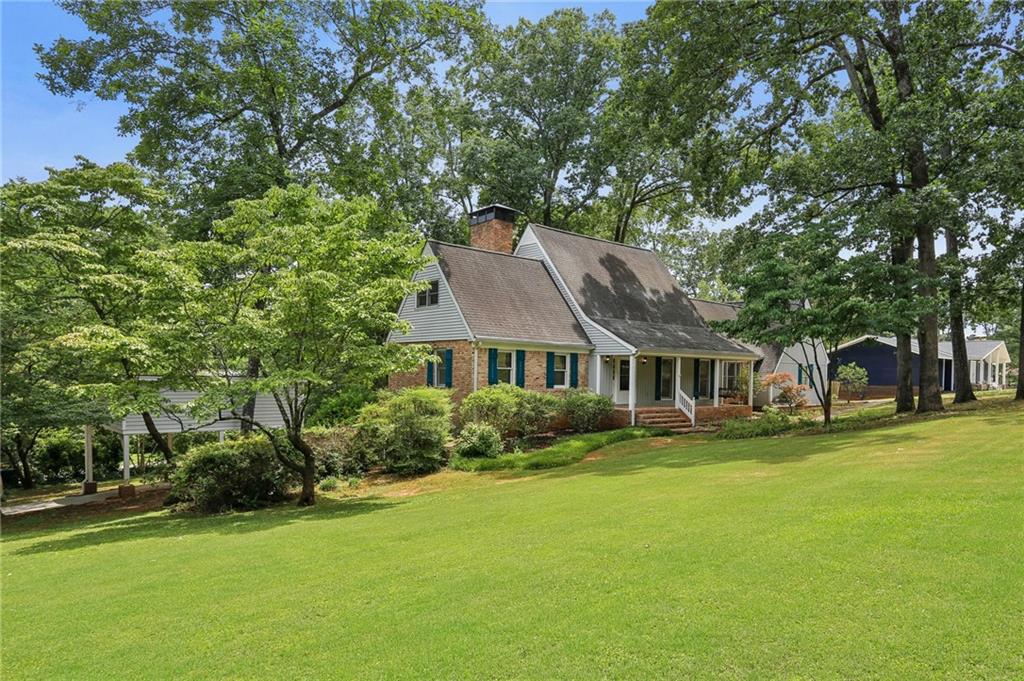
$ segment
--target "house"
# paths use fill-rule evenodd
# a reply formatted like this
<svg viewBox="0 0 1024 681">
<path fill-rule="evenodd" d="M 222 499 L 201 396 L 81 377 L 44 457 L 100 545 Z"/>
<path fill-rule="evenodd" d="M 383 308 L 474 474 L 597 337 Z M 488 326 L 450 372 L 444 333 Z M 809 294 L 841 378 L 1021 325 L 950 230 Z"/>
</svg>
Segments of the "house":
<svg viewBox="0 0 1024 681">
<path fill-rule="evenodd" d="M 762 359 L 760 352 L 711 330 L 669 271 L 653 251 L 533 224 L 527 226 L 513 250 L 515 210 L 494 204 L 474 212 L 470 218 L 470 247 L 428 240 L 423 252 L 434 260 L 414 275 L 414 280 L 430 282 L 428 288 L 403 300 L 398 315 L 411 326 L 408 333 L 392 332 L 389 341 L 427 344 L 434 348 L 436 360 L 415 371 L 389 377 L 391 389 L 423 384 L 450 387 L 456 400 L 486 385 L 509 382 L 533 390 L 559 391 L 578 386 L 609 396 L 615 402 L 620 423 L 657 423 L 676 428 L 752 414 L 753 365 Z"/>
<path fill-rule="evenodd" d="M 896 339 L 892 337 L 866 335 L 839 346 L 836 356 L 836 367 L 849 363 L 855 363 L 867 370 L 869 384 L 865 394 L 869 397 L 888 397 L 896 395 Z M 981 389 L 1006 387 L 1010 358 L 1006 345 L 1001 341 L 978 339 L 967 339 L 967 352 L 972 384 Z M 943 391 L 955 390 L 953 367 L 952 342 L 940 341 L 938 345 L 940 386 Z M 916 338 L 911 340 L 913 384 L 918 385 L 920 370 L 919 350 Z"/>
<path fill-rule="evenodd" d="M 821 403 L 814 385 L 821 375 L 828 376 L 828 354 L 822 342 L 807 341 L 787 347 L 776 344 L 749 346 L 752 351 L 760 354 L 763 358 L 755 363 L 755 369 L 761 379 L 772 373 L 788 373 L 797 384 L 808 385 L 811 389 L 804 394 L 808 404 L 817 406 Z M 708 322 L 736 320 L 740 309 L 744 306 L 742 302 L 719 302 L 693 299 L 692 302 L 704 320 Z M 761 407 L 774 401 L 776 388 L 769 387 L 755 392 L 754 407 Z"/>
</svg>

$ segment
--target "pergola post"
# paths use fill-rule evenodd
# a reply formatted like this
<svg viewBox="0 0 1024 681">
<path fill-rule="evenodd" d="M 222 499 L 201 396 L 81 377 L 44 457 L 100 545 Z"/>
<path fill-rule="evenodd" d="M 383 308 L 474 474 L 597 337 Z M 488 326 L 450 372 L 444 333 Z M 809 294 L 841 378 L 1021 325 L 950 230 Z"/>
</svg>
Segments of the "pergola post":
<svg viewBox="0 0 1024 681">
<path fill-rule="evenodd" d="M 93 425 L 86 425 L 84 428 L 84 435 L 85 479 L 83 485 L 83 494 L 91 494 L 96 492 L 97 488 L 94 478 L 93 439 Z"/>
<path fill-rule="evenodd" d="M 122 436 L 123 460 L 123 480 L 127 482 L 130 480 L 130 435 L 124 433 Z"/>
<path fill-rule="evenodd" d="M 636 425 L 636 355 L 634 354 L 629 357 L 629 386 L 628 405 L 630 413 L 631 425 Z"/>
<path fill-rule="evenodd" d="M 753 409 L 754 389 L 754 380 L 755 362 L 751 360 L 750 364 L 748 394 L 748 406 L 751 406 Z"/>
</svg>

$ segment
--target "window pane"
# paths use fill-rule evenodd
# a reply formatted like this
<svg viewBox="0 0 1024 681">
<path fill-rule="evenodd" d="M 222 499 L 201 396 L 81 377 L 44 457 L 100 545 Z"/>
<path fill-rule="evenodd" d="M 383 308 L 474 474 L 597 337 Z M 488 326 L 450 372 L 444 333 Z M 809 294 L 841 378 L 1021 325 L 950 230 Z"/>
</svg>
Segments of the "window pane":
<svg viewBox="0 0 1024 681">
<path fill-rule="evenodd" d="M 619 366 L 619 391 L 628 391 L 630 386 L 630 377 L 629 368 L 630 366 L 628 360 L 621 360 Z"/>
<path fill-rule="evenodd" d="M 674 373 L 674 366 L 673 359 L 664 357 L 661 361 L 661 382 L 660 391 L 662 399 L 669 399 L 674 397 L 673 393 Z"/>
<path fill-rule="evenodd" d="M 512 383 L 513 353 L 510 351 L 499 351 L 497 354 L 497 375 L 499 383 Z"/>
<path fill-rule="evenodd" d="M 444 361 L 444 354 L 442 353 L 435 356 L 434 360 L 433 383 L 434 387 L 445 387 L 445 375 L 446 371 Z"/>
<path fill-rule="evenodd" d="M 435 280 L 431 282 L 431 286 L 429 290 L 429 304 L 434 305 L 438 304 L 439 300 L 439 282 Z"/>
<path fill-rule="evenodd" d="M 564 371 L 566 367 L 567 361 L 567 355 L 562 355 L 556 354 L 554 357 L 554 366 L 557 371 Z"/>
</svg>

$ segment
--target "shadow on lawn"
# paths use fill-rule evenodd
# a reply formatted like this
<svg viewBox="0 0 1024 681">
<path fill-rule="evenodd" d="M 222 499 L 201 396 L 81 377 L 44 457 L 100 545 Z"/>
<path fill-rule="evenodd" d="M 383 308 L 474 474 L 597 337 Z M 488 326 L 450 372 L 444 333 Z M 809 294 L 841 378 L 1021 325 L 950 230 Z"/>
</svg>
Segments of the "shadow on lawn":
<svg viewBox="0 0 1024 681">
<path fill-rule="evenodd" d="M 17 556 L 83 548 L 126 541 L 156 538 L 168 538 L 200 534 L 239 534 L 262 531 L 299 522 L 323 520 L 336 520 L 389 509 L 405 502 L 371 498 L 338 500 L 321 497 L 314 507 L 301 508 L 293 505 L 280 505 L 254 511 L 212 515 L 160 512 L 147 515 L 79 522 L 62 530 L 67 533 L 57 538 L 33 542 L 12 552 Z M 52 534 L 53 528 L 30 530 L 26 528 L 7 539 L 21 541 Z"/>
<path fill-rule="evenodd" d="M 614 476 L 638 473 L 654 468 L 680 469 L 744 461 L 768 464 L 784 464 L 804 461 L 814 456 L 829 454 L 852 447 L 863 449 L 892 446 L 911 447 L 923 438 L 911 432 L 892 433 L 888 427 L 873 429 L 881 432 L 868 436 L 864 430 L 820 435 L 790 435 L 772 438 L 756 438 L 740 440 L 710 440 L 687 442 L 685 436 L 674 438 L 671 444 L 656 446 L 650 449 L 616 455 L 613 449 L 608 458 L 581 465 L 577 464 L 534 474 L 549 478 L 565 478 L 582 475 Z"/>
<path fill-rule="evenodd" d="M 936 425 L 942 423 L 954 428 L 953 421 L 965 418 L 977 419 L 987 426 L 1003 428 L 1022 425 L 1024 405 L 1007 400 L 991 401 L 960 405 L 939 414 L 901 417 L 866 423 L 865 427 L 833 432 L 793 433 L 777 437 L 736 440 L 688 440 L 690 434 L 674 438 L 666 445 L 657 439 L 632 441 L 611 447 L 608 458 L 534 473 L 545 478 L 566 478 L 581 475 L 629 475 L 656 467 L 678 469 L 743 461 L 777 464 L 800 462 L 814 456 L 835 453 L 853 448 L 866 451 L 881 448 L 901 447 L 913 453 L 913 445 L 929 439 L 911 428 L 915 425 L 930 422 Z M 628 451 L 645 445 L 649 448 L 636 451 Z M 1006 437 L 1020 437 L 1007 430 Z M 627 450 L 617 454 L 616 449 Z"/>
</svg>

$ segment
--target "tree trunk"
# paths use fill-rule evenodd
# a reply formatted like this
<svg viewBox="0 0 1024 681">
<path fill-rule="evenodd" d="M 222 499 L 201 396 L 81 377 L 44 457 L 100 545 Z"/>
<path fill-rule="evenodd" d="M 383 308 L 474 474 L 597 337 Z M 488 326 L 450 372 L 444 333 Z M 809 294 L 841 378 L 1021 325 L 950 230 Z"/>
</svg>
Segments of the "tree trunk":
<svg viewBox="0 0 1024 681">
<path fill-rule="evenodd" d="M 831 382 L 829 382 L 824 392 L 824 396 L 822 401 L 823 415 L 825 427 L 830 428 L 832 421 L 832 399 Z"/>
<path fill-rule="evenodd" d="M 953 359 L 953 380 L 955 387 L 954 403 L 964 403 L 976 400 L 971 382 L 966 343 L 963 312 L 963 285 L 960 267 L 960 251 L 959 236 L 954 225 L 947 227 L 945 232 L 947 257 L 952 263 L 949 285 L 949 302 L 950 330 Z"/>
<path fill-rule="evenodd" d="M 896 413 L 908 413 L 915 410 L 915 401 L 913 387 L 911 337 L 907 331 L 898 331 L 895 335 L 897 344 L 896 359 L 897 382 L 896 389 Z M 897 300 L 911 297 L 910 285 L 903 273 L 903 268 L 907 266 L 913 254 L 914 238 L 911 234 L 894 234 L 890 257 L 895 270 L 893 283 Z"/>
<path fill-rule="evenodd" d="M 245 418 L 241 420 L 241 433 L 251 433 L 253 429 L 252 421 L 254 421 L 255 409 L 255 396 L 243 405 L 242 414 Z M 251 379 L 255 379 L 259 377 L 261 366 L 261 361 L 258 356 L 252 355 L 248 358 L 247 377 Z M 263 309 L 262 301 L 257 301 L 256 308 Z"/>
<path fill-rule="evenodd" d="M 142 417 L 148 433 L 164 457 L 166 462 L 170 464 L 173 458 L 173 452 L 157 428 L 149 411 L 143 411 Z"/>
<path fill-rule="evenodd" d="M 26 448 L 22 447 L 20 441 L 17 445 L 17 456 L 20 464 L 19 471 L 19 476 L 21 479 L 21 487 L 24 489 L 31 489 L 35 487 L 35 482 L 30 463 L 29 458 L 31 447 Z"/>
<path fill-rule="evenodd" d="M 1019 343 L 1017 373 L 1017 383 L 1015 395 L 1015 400 L 1024 400 L 1024 284 L 1022 284 L 1021 291 L 1021 317 L 1019 333 Z"/>
<path fill-rule="evenodd" d="M 299 433 L 289 434 L 289 440 L 293 447 L 303 455 L 302 488 L 298 502 L 298 506 L 309 506 L 315 504 L 316 467 L 315 452 L 302 438 Z"/>
</svg>

